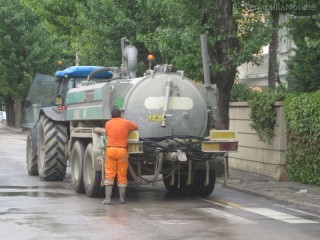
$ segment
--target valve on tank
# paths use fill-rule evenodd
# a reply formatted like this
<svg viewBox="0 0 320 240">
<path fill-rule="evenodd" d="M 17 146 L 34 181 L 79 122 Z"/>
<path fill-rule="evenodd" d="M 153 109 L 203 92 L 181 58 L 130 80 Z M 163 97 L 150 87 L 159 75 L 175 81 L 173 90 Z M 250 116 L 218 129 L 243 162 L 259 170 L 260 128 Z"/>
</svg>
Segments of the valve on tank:
<svg viewBox="0 0 320 240">
<path fill-rule="evenodd" d="M 165 128 L 166 127 L 167 115 L 168 106 L 169 104 L 170 92 L 172 80 L 169 77 L 166 82 L 166 83 L 165 100 L 164 105 L 162 118 L 161 127 Z"/>
</svg>

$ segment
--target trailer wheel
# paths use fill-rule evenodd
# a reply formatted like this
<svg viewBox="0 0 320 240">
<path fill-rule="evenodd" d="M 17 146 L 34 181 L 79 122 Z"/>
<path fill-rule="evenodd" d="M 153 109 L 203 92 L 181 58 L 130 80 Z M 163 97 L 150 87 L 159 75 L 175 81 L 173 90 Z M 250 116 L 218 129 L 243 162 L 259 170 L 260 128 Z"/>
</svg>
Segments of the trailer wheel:
<svg viewBox="0 0 320 240">
<path fill-rule="evenodd" d="M 200 196 L 209 196 L 213 192 L 216 180 L 215 172 L 214 170 L 210 170 L 209 173 L 209 182 L 207 186 L 203 186 L 202 190 L 199 195 Z"/>
<path fill-rule="evenodd" d="M 72 183 L 74 188 L 77 193 L 84 193 L 85 191 L 83 181 L 83 171 L 84 151 L 84 146 L 82 142 L 80 141 L 76 141 L 73 146 L 70 157 L 71 163 L 71 171 Z"/>
<path fill-rule="evenodd" d="M 96 171 L 94 167 L 94 159 L 93 148 L 92 143 L 90 143 L 85 150 L 83 168 L 83 179 L 85 191 L 87 196 L 92 197 L 102 197 L 104 193 L 104 188 L 100 186 L 101 178 L 101 171 Z"/>
<path fill-rule="evenodd" d="M 172 174 L 171 176 L 163 175 L 163 180 L 165 188 L 168 190 L 169 194 L 178 195 L 188 196 L 191 195 L 192 188 L 192 184 L 188 185 L 187 184 L 187 175 L 185 174 L 181 174 L 180 176 L 180 180 L 178 179 L 180 175 L 176 174 L 175 175 L 174 183 L 175 184 L 171 185 Z"/>
<path fill-rule="evenodd" d="M 205 171 L 203 170 L 194 170 L 193 175 L 194 179 L 194 183 L 192 191 L 192 195 L 196 196 L 200 196 L 202 191 L 203 191 L 205 179 Z"/>
<path fill-rule="evenodd" d="M 30 176 L 34 176 L 38 175 L 38 171 L 37 154 L 33 151 L 32 136 L 32 130 L 29 130 L 27 134 L 26 154 L 27 165 L 27 169 L 28 173 Z"/>
<path fill-rule="evenodd" d="M 207 196 L 211 194 L 213 192 L 215 184 L 216 177 L 215 176 L 215 172 L 214 170 L 210 170 L 209 173 L 209 182 L 207 186 L 204 186 L 205 182 L 205 177 L 206 179 L 205 173 L 206 175 L 205 170 L 198 170 L 194 171 L 194 183 L 193 187 L 192 194 L 198 196 Z"/>
<path fill-rule="evenodd" d="M 65 158 L 65 147 L 67 140 L 67 128 L 63 123 L 55 122 L 43 115 L 39 119 L 38 140 L 37 150 L 38 162 L 38 170 L 40 179 L 46 181 L 59 181 L 63 180 L 66 174 L 67 162 Z"/>
</svg>

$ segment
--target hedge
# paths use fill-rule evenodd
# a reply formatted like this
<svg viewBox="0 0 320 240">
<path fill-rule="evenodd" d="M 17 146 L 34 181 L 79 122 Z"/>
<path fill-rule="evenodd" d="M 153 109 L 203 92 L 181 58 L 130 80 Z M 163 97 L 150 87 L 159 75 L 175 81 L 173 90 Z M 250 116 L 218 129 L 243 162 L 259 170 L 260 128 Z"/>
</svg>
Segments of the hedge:
<svg viewBox="0 0 320 240">
<path fill-rule="evenodd" d="M 303 183 L 307 183 L 320 185 L 320 92 L 313 93 L 296 94 L 296 93 L 287 94 L 285 100 L 285 112 L 287 132 L 287 140 L 288 144 L 287 153 L 287 173 L 289 181 L 295 181 Z"/>
</svg>

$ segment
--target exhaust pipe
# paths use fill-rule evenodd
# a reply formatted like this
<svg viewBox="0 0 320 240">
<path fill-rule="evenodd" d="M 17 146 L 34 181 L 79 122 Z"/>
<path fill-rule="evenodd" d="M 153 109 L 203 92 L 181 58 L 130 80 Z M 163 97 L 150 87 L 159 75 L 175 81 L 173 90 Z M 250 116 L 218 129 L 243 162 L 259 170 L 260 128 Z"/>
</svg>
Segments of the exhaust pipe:
<svg viewBox="0 0 320 240">
<path fill-rule="evenodd" d="M 129 76 L 129 78 L 135 78 L 136 76 L 137 64 L 137 60 L 138 52 L 137 48 L 132 45 L 129 45 L 125 47 L 123 51 L 123 54 L 125 58 L 125 63 Z"/>
<path fill-rule="evenodd" d="M 205 34 L 201 34 L 200 38 L 201 40 L 201 45 L 202 57 L 203 65 L 204 79 L 205 87 L 207 88 L 211 86 L 210 76 L 209 65 L 208 49 L 207 46 L 207 36 Z"/>
</svg>

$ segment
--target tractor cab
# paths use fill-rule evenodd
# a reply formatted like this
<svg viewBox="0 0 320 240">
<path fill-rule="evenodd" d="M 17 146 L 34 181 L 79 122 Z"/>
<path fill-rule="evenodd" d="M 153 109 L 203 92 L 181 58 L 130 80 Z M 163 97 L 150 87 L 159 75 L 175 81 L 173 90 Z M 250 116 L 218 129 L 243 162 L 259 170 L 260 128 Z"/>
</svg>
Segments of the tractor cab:
<svg viewBox="0 0 320 240">
<path fill-rule="evenodd" d="M 40 74 L 36 74 L 33 81 L 24 104 L 24 113 L 22 126 L 26 128 L 34 128 L 41 114 L 45 114 L 49 118 L 56 121 L 66 121 L 66 110 L 65 101 L 67 93 L 70 89 L 82 86 L 82 83 L 87 81 L 87 76 L 93 71 L 102 68 L 98 66 L 73 66 L 64 70 L 58 71 L 52 76 Z M 114 75 L 109 71 L 98 74 L 95 78 L 102 80 L 110 79 Z"/>
</svg>

